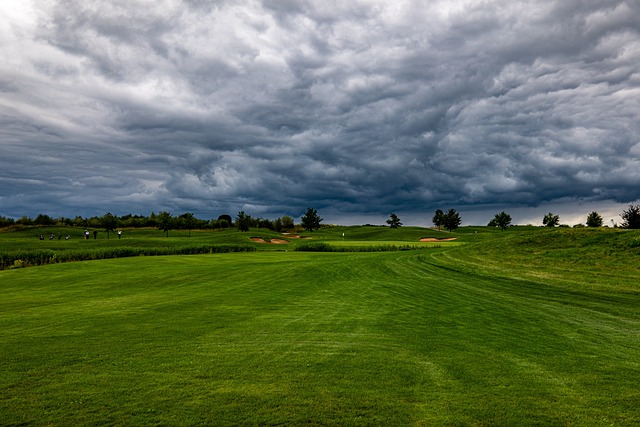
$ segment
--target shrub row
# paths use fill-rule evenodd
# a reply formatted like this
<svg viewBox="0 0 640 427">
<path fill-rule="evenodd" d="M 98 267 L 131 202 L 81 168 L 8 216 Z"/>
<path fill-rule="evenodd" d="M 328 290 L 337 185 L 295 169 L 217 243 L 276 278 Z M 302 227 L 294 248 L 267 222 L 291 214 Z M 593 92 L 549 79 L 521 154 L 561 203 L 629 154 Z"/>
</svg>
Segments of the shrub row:
<svg viewBox="0 0 640 427">
<path fill-rule="evenodd" d="M 398 251 L 422 249 L 426 248 L 425 246 L 407 245 L 403 245 L 399 246 L 395 245 L 381 245 L 359 246 L 335 246 L 322 242 L 311 242 L 302 244 L 296 247 L 295 251 L 312 252 L 383 252 Z M 438 245 L 430 247 L 439 247 Z"/>
<path fill-rule="evenodd" d="M 171 247 L 132 247 L 102 248 L 91 250 L 72 250 L 56 251 L 43 249 L 22 251 L 0 252 L 0 269 L 15 268 L 65 262 L 93 260 L 139 256 L 178 255 L 188 255 L 256 251 L 255 247 L 247 245 L 233 245 L 229 244 L 211 245 L 205 244 L 201 245 L 195 245 Z"/>
</svg>

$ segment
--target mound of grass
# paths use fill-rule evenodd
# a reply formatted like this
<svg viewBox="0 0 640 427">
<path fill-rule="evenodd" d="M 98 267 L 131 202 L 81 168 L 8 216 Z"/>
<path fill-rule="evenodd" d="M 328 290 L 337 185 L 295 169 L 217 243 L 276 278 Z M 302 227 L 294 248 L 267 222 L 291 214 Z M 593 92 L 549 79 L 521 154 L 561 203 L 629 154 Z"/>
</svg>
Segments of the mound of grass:
<svg viewBox="0 0 640 427">
<path fill-rule="evenodd" d="M 475 235 L 465 238 L 466 244 L 438 256 L 442 258 L 435 261 L 471 274 L 483 274 L 504 276 L 516 279 L 529 279 L 557 285 L 600 288 L 607 292 L 614 288 L 625 289 L 631 292 L 638 292 L 637 280 L 640 276 L 640 248 L 634 245 L 640 235 L 639 231 L 609 229 L 605 228 L 595 229 L 553 229 L 542 228 L 525 230 L 512 230 L 502 233 Z"/>
</svg>

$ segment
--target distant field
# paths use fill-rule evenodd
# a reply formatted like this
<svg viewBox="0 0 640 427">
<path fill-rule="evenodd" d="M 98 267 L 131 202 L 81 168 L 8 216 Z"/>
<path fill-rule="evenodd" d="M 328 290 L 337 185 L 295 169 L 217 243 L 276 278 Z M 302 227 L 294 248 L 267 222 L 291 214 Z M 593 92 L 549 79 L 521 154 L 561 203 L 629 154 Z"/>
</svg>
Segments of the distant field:
<svg viewBox="0 0 640 427">
<path fill-rule="evenodd" d="M 337 227 L 306 234 L 313 239 L 290 239 L 286 246 L 252 243 L 249 237 L 281 238 L 265 230 L 177 233 L 165 238 L 155 230 L 126 230 L 122 240 L 38 241 L 31 230 L 0 234 L 0 251 L 29 250 L 43 243 L 55 250 L 60 245 L 166 246 L 207 243 L 255 245 L 256 252 L 181 256 L 141 256 L 0 270 L 0 424 L 5 425 L 315 425 L 640 425 L 640 232 L 615 230 L 558 230 L 514 228 L 502 233 L 482 227 L 464 228 L 452 234 L 413 227 L 391 230 L 381 227 Z M 423 249 L 388 252 L 328 253 L 294 252 L 304 240 L 339 245 L 420 245 L 419 238 L 432 236 L 459 238 L 445 244 L 427 244 Z"/>
</svg>

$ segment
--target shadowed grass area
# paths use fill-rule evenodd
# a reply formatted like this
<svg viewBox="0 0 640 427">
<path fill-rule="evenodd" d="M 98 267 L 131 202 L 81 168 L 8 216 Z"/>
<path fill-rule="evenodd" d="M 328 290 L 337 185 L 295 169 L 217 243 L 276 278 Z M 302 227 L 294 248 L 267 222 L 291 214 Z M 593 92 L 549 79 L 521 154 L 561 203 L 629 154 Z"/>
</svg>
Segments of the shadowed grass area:
<svg viewBox="0 0 640 427">
<path fill-rule="evenodd" d="M 141 257 L 62 264 L 0 272 L 0 408 L 3 424 L 54 425 L 126 424 L 131 425 L 277 425 L 637 425 L 640 421 L 640 294 L 634 232 L 603 231 L 597 236 L 589 231 L 565 235 L 542 230 L 496 233 L 481 230 L 460 234 L 463 245 L 402 252 L 348 253 L 263 252 L 165 257 Z"/>
</svg>

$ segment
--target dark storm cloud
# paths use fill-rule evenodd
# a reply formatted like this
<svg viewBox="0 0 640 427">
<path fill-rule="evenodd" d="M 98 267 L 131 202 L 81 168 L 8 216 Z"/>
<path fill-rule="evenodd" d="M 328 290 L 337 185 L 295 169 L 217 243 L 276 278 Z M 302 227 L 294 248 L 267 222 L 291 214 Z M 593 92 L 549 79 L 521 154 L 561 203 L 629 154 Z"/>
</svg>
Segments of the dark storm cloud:
<svg viewBox="0 0 640 427">
<path fill-rule="evenodd" d="M 0 27 L 0 52 L 7 61 L 0 66 L 0 215 L 132 213 L 192 211 L 203 217 L 245 210 L 254 215 L 298 215 L 310 205 L 334 216 L 385 215 L 392 211 L 417 213 L 449 206 L 506 210 L 568 201 L 626 203 L 640 199 L 640 100 L 640 35 L 637 28 L 640 5 L 632 1 L 454 2 L 318 2 L 314 1 L 166 2 L 127 1 L 103 2 L 63 1 L 2 7 L 10 22 Z"/>
</svg>

